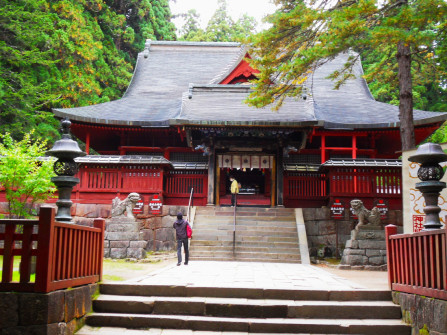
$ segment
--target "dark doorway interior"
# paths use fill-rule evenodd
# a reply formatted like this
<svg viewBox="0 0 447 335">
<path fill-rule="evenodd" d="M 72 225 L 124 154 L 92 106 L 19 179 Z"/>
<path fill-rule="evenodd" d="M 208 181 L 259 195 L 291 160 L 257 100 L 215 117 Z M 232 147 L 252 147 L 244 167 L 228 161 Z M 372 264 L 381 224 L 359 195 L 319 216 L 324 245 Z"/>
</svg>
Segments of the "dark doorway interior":
<svg viewBox="0 0 447 335">
<path fill-rule="evenodd" d="M 240 194 L 254 195 L 255 194 L 265 194 L 265 175 L 262 170 L 258 169 L 242 169 L 238 170 L 234 169 L 229 172 L 229 177 L 230 175 L 234 176 L 237 181 L 241 184 Z M 227 194 L 231 193 L 230 192 L 230 184 L 229 178 L 227 178 L 226 187 Z"/>
</svg>

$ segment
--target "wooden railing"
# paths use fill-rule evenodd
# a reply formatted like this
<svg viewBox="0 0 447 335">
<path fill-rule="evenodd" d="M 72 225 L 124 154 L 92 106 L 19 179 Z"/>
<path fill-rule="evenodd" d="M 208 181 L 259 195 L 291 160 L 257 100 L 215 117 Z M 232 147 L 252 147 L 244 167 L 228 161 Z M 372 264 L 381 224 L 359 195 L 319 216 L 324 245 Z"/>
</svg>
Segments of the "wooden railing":
<svg viewBox="0 0 447 335">
<path fill-rule="evenodd" d="M 130 166 L 106 167 L 98 166 L 100 167 L 82 167 L 76 176 L 80 179 L 79 185 L 75 187 L 75 191 L 86 192 L 110 192 L 115 193 L 120 192 L 127 193 L 131 192 L 152 193 L 158 193 L 162 191 L 162 187 L 163 173 L 161 169 L 156 169 L 146 166 L 134 167 Z"/>
<path fill-rule="evenodd" d="M 446 229 L 442 229 L 408 234 L 401 234 L 397 235 L 397 227 L 393 225 L 388 225 L 386 229 L 387 254 L 389 283 L 392 290 L 403 292 L 416 294 L 429 297 L 447 300 L 447 236 Z"/>
<path fill-rule="evenodd" d="M 43 206 L 40 210 L 39 220 L 0 220 L 0 227 L 4 227 L 4 233 L 0 233 L 0 253 L 3 257 L 2 274 L 0 286 L 0 291 L 39 292 L 45 293 L 60 289 L 98 282 L 102 276 L 102 267 L 105 221 L 101 219 L 95 219 L 93 228 L 72 224 L 63 223 L 55 221 L 55 209 Z M 13 282 L 14 262 L 14 257 L 20 257 L 19 276 L 19 281 Z M 36 265 L 35 280 L 31 282 L 31 268 L 34 261 Z"/>
<path fill-rule="evenodd" d="M 322 199 L 327 197 L 327 180 L 325 174 L 321 173 L 303 172 L 293 172 L 286 175 L 284 179 L 284 196 L 290 199 Z"/>
<path fill-rule="evenodd" d="M 381 169 L 345 167 L 341 168 L 333 168 L 329 173 L 329 187 L 331 196 L 350 196 L 354 194 L 358 197 L 364 196 L 373 197 L 393 197 L 400 196 L 402 192 L 401 175 L 401 168 L 379 168 Z"/>
<path fill-rule="evenodd" d="M 165 183 L 165 192 L 166 196 L 181 197 L 186 197 L 186 198 L 190 196 L 191 189 L 194 189 L 194 193 L 196 197 L 202 197 L 206 196 L 207 188 L 207 181 L 208 175 L 203 173 L 199 171 L 195 171 L 188 173 L 184 171 L 173 171 L 167 174 L 166 173 Z"/>
</svg>

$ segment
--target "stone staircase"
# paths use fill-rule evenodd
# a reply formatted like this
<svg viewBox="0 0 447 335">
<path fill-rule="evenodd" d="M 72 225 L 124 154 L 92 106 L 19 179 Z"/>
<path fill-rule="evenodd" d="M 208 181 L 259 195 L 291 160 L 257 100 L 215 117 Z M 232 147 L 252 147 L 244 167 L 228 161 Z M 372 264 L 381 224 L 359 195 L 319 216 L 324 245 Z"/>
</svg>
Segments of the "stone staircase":
<svg viewBox="0 0 447 335">
<path fill-rule="evenodd" d="M 400 307 L 391 303 L 391 295 L 389 291 L 352 290 L 334 290 L 330 291 L 253 288 L 183 286 L 162 285 L 102 284 L 100 297 L 93 303 L 94 313 L 88 315 L 86 319 L 87 326 L 78 331 L 77 335 L 128 334 L 126 329 L 140 329 L 143 334 L 164 334 L 163 329 L 178 329 L 178 333 L 193 334 L 206 330 L 206 334 L 226 334 L 232 332 L 275 334 L 379 334 L 410 335 L 412 329 L 400 320 L 401 316 Z M 131 334 L 137 334 L 141 331 L 134 330 Z"/>
<path fill-rule="evenodd" d="M 274 208 L 237 207 L 236 221 L 235 248 L 233 254 L 233 232 L 234 222 L 233 207 L 198 207 L 196 212 L 193 229 L 194 233 L 190 245 L 190 260 L 250 261 L 296 263 L 301 261 L 296 222 L 294 209 Z"/>
</svg>

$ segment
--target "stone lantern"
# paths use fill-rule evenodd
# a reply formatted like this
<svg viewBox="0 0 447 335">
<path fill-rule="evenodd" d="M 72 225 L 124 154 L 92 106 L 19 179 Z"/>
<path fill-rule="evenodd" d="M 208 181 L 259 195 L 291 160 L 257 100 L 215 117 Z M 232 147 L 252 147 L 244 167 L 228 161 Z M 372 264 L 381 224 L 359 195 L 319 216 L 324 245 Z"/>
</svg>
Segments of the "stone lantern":
<svg viewBox="0 0 447 335">
<path fill-rule="evenodd" d="M 423 231 L 436 229 L 440 229 L 442 225 L 439 218 L 439 214 L 441 210 L 438 204 L 438 198 L 442 189 L 446 188 L 446 183 L 440 181 L 444 174 L 444 169 L 438 164 L 441 162 L 447 161 L 447 154 L 445 154 L 439 144 L 429 143 L 425 143 L 418 148 L 415 154 L 409 157 L 409 161 L 422 164 L 417 173 L 421 182 L 416 183 L 416 187 L 422 194 L 425 200 L 426 205 L 423 212 L 426 214 Z"/>
<path fill-rule="evenodd" d="M 51 180 L 56 186 L 58 190 L 59 198 L 56 203 L 58 210 L 55 218 L 57 221 L 68 222 L 72 222 L 71 211 L 72 202 L 71 199 L 71 194 L 74 186 L 76 186 L 79 182 L 79 178 L 73 177 L 78 171 L 78 165 L 74 160 L 76 157 L 85 156 L 85 152 L 81 151 L 76 141 L 72 140 L 70 133 L 71 122 L 67 119 L 61 121 L 62 138 L 56 141 L 52 149 L 46 153 L 57 158 L 57 160 L 54 164 L 53 169 L 57 176 L 52 178 Z"/>
</svg>

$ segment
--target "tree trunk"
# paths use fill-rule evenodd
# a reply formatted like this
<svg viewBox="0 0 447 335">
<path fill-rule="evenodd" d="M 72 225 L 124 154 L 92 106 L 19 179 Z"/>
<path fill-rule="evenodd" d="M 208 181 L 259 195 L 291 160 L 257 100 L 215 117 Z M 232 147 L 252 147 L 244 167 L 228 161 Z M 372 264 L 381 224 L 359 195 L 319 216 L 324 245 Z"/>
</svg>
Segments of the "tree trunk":
<svg viewBox="0 0 447 335">
<path fill-rule="evenodd" d="M 403 151 L 415 148 L 414 126 L 413 119 L 413 105 L 412 88 L 411 65 L 411 48 L 403 42 L 399 42 L 397 48 L 398 73 L 399 85 L 399 109 L 400 129 L 402 148 Z"/>
</svg>

